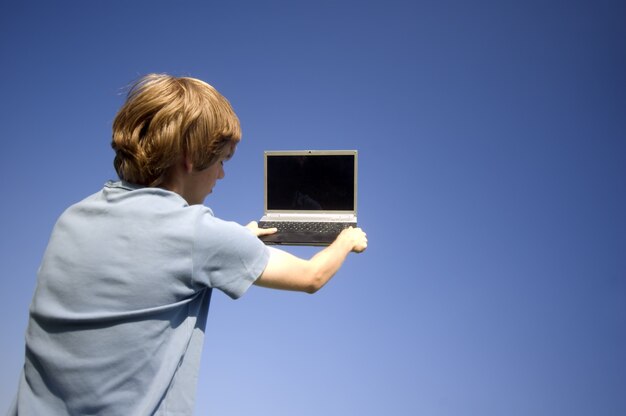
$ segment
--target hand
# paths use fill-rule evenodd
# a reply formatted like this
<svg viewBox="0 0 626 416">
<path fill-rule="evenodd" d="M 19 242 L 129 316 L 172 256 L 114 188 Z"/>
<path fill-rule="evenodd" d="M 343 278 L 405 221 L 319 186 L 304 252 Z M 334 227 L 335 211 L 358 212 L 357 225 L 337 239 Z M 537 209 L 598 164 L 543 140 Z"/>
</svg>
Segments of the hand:
<svg viewBox="0 0 626 416">
<path fill-rule="evenodd" d="M 367 247 L 368 240 L 365 232 L 363 232 L 361 228 L 356 228 L 350 227 L 343 230 L 340 234 L 338 238 L 345 239 L 351 243 L 352 247 L 351 251 L 359 253 L 363 252 Z"/>
<path fill-rule="evenodd" d="M 245 227 L 249 229 L 255 236 L 259 237 L 261 236 L 273 234 L 277 232 L 277 228 L 260 228 L 258 227 L 258 223 L 255 221 L 251 221 L 253 222 L 248 223 Z"/>
</svg>

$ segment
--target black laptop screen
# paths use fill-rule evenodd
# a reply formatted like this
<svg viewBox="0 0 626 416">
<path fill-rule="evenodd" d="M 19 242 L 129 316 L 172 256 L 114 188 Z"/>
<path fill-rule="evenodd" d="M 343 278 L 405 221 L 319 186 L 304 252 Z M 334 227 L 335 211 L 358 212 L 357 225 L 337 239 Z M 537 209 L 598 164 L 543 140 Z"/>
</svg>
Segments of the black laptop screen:
<svg viewBox="0 0 626 416">
<path fill-rule="evenodd" d="M 355 155 L 267 155 L 267 210 L 320 210 L 324 211 L 343 210 L 354 211 Z"/>
</svg>

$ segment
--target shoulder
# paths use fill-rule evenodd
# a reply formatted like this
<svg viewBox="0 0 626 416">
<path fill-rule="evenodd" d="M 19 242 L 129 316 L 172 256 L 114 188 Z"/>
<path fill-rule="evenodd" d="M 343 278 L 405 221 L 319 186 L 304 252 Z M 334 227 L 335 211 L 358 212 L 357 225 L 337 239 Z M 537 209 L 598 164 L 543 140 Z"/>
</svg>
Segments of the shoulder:
<svg viewBox="0 0 626 416">
<path fill-rule="evenodd" d="M 196 209 L 196 220 L 194 230 L 194 245 L 196 254 L 200 256 L 202 262 L 207 259 L 207 255 L 217 262 L 228 259 L 255 257 L 260 255 L 264 255 L 267 250 L 266 246 L 248 228 L 235 222 L 221 219 L 213 215 L 212 211 L 208 208 L 197 207 Z"/>
<path fill-rule="evenodd" d="M 211 209 L 205 206 L 194 206 L 190 207 L 196 222 L 196 234 L 199 239 L 206 239 L 217 240 L 225 244 L 247 241 L 252 241 L 259 240 L 246 227 L 233 221 L 226 220 L 216 217 L 213 213 Z"/>
</svg>

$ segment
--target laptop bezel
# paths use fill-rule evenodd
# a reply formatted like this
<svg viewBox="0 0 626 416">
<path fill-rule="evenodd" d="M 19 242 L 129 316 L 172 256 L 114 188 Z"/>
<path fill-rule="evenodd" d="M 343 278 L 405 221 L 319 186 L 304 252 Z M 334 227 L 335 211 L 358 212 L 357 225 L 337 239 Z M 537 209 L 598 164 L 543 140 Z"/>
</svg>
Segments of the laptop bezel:
<svg viewBox="0 0 626 416">
<path fill-rule="evenodd" d="M 334 215 L 356 219 L 357 212 L 358 188 L 358 150 L 285 150 L 277 151 L 273 150 L 271 151 L 264 151 L 264 211 L 265 216 L 280 218 L 282 216 L 288 217 L 292 214 L 295 216 L 321 216 Z M 268 162 L 268 157 L 275 156 L 326 156 L 329 155 L 349 155 L 354 156 L 354 193 L 353 210 L 272 210 L 268 209 L 268 180 L 267 176 Z"/>
</svg>

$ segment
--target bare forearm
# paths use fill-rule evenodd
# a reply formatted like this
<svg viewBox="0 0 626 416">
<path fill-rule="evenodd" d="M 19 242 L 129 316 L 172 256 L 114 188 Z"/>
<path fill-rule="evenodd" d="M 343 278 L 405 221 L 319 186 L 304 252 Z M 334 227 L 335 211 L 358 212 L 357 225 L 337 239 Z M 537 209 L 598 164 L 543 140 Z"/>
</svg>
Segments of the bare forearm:
<svg viewBox="0 0 626 416">
<path fill-rule="evenodd" d="M 311 275 L 312 287 L 311 294 L 320 289 L 334 276 L 341 266 L 349 253 L 352 251 L 353 243 L 344 239 L 339 238 L 329 246 L 312 257 L 309 261 Z"/>
<path fill-rule="evenodd" d="M 367 239 L 362 230 L 349 228 L 343 231 L 337 239 L 329 246 L 318 253 L 308 260 L 303 259 L 276 248 L 271 249 L 269 262 L 261 276 L 255 281 L 255 285 L 276 289 L 300 291 L 314 293 L 326 284 L 340 268 L 350 251 L 361 252 L 367 248 Z"/>
</svg>

